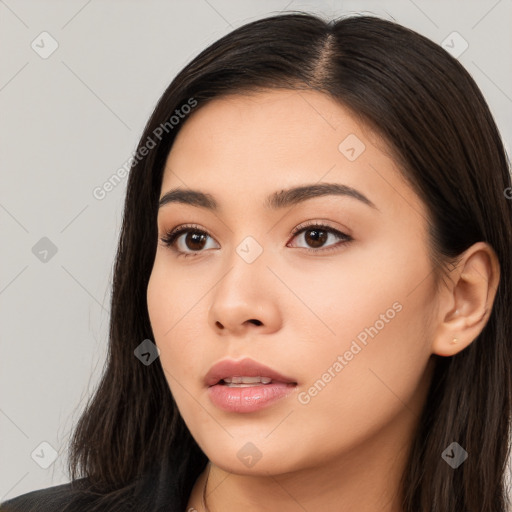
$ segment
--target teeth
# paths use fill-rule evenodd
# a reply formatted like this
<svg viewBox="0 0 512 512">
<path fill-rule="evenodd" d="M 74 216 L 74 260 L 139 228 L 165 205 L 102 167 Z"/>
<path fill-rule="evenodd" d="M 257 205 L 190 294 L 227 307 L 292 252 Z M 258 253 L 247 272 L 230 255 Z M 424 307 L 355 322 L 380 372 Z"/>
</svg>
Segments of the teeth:
<svg viewBox="0 0 512 512">
<path fill-rule="evenodd" d="M 234 376 L 234 377 L 222 379 L 224 380 L 222 381 L 228 385 L 236 385 L 239 387 L 247 387 L 251 386 L 255 384 L 269 384 L 273 379 L 266 377 L 252 377 L 238 376 Z"/>
</svg>

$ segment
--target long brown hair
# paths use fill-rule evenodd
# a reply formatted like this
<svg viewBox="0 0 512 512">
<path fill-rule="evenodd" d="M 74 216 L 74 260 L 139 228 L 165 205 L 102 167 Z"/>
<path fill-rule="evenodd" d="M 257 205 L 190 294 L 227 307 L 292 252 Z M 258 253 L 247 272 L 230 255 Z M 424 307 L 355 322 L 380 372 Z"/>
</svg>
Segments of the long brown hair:
<svg viewBox="0 0 512 512">
<path fill-rule="evenodd" d="M 108 357 L 102 378 L 78 423 L 70 443 L 70 473 L 74 480 L 84 476 L 101 504 L 111 503 L 111 510 L 137 502 L 137 510 L 151 510 L 151 499 L 138 503 L 137 498 L 157 475 L 174 474 L 179 483 L 178 510 L 185 510 L 191 488 L 208 461 L 185 426 L 168 387 L 159 359 L 147 367 L 134 356 L 134 349 L 145 339 L 154 339 L 148 317 L 146 291 L 156 251 L 157 235 L 156 218 L 164 165 L 176 135 L 187 119 L 186 114 L 176 125 L 169 121 L 175 110 L 196 100 L 193 112 L 220 95 L 273 88 L 312 89 L 329 95 L 377 131 L 388 143 L 403 174 L 428 207 L 430 226 L 430 244 L 436 276 L 441 276 L 460 253 L 479 240 L 490 243 L 499 258 L 501 277 L 492 313 L 481 335 L 454 357 L 438 357 L 431 387 L 403 478 L 404 512 L 507 512 L 505 479 L 511 406 L 512 319 L 512 205 L 504 193 L 511 185 L 507 156 L 489 108 L 478 87 L 463 66 L 438 45 L 415 32 L 393 22 L 371 16 L 342 17 L 329 22 L 309 13 L 295 12 L 268 17 L 244 25 L 207 47 L 178 74 L 163 94 L 145 128 L 138 147 L 139 151 L 150 138 L 157 144 L 133 164 L 129 174 L 123 221 L 114 268 Z M 455 440 L 469 453 L 469 457 L 456 471 L 443 461 L 440 453 Z"/>
</svg>

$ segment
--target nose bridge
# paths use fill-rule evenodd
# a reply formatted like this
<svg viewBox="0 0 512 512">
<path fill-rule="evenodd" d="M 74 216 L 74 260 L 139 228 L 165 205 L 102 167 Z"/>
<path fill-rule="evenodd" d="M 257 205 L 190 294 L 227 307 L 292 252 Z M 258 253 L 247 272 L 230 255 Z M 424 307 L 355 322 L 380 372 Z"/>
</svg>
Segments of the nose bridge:
<svg viewBox="0 0 512 512">
<path fill-rule="evenodd" d="M 272 323 L 273 319 L 272 307 L 272 296 L 269 292 L 268 279 L 272 277 L 267 267 L 267 260 L 263 245 L 258 242 L 254 236 L 249 235 L 244 237 L 225 260 L 225 270 L 211 297 L 211 304 L 209 309 L 210 321 L 218 327 L 221 325 L 226 328 L 235 329 L 240 329 L 245 322 L 249 321 L 253 324 L 258 325 Z"/>
<path fill-rule="evenodd" d="M 239 297 L 249 301 L 251 297 L 256 297 L 260 293 L 258 290 L 266 279 L 265 273 L 270 273 L 266 267 L 267 259 L 265 256 L 263 245 L 258 242 L 255 237 L 249 235 L 244 237 L 240 243 L 234 247 L 233 251 L 226 259 L 226 272 L 218 285 L 216 295 Z"/>
</svg>

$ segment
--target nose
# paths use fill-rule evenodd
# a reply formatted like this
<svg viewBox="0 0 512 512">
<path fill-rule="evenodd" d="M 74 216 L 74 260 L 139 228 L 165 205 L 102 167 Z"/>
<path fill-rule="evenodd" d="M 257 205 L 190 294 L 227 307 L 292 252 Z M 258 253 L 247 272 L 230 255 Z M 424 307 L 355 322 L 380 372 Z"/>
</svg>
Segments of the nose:
<svg viewBox="0 0 512 512">
<path fill-rule="evenodd" d="M 223 276 L 211 295 L 211 302 L 208 313 L 208 322 L 218 335 L 239 336 L 258 334 L 267 334 L 279 329 L 281 322 L 279 304 L 272 290 L 276 286 L 275 277 L 268 269 L 262 257 L 252 263 L 248 263 L 237 256 L 230 260 L 231 266 L 227 273 Z"/>
</svg>

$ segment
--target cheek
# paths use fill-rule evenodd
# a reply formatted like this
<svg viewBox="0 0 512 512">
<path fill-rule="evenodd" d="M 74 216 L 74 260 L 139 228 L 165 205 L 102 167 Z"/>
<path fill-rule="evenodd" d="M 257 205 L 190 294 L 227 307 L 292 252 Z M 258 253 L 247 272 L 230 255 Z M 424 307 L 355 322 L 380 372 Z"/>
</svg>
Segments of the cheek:
<svg viewBox="0 0 512 512">
<path fill-rule="evenodd" d="M 295 429 L 304 436 L 315 438 L 320 431 L 327 441 L 316 443 L 315 454 L 319 462 L 367 441 L 390 425 L 409 421 L 420 415 L 425 381 L 425 371 L 429 356 L 422 339 L 417 320 L 418 309 L 408 302 L 385 326 L 372 320 L 376 315 L 369 314 L 368 320 L 355 336 L 348 336 L 333 345 L 326 345 L 312 352 L 302 354 L 302 361 L 307 360 L 308 371 L 310 376 L 303 385 L 294 406 L 294 414 L 290 416 L 287 427 L 292 437 Z M 297 448 L 297 458 L 308 458 L 312 455 L 305 449 Z M 376 312 L 386 312 L 386 308 L 376 307 Z M 301 438 L 294 440 L 300 446 Z M 358 331 L 351 327 L 351 332 Z"/>
<path fill-rule="evenodd" d="M 200 359 L 201 349 L 201 339 L 205 336 L 200 334 L 200 322 L 192 322 L 191 318 L 198 317 L 201 306 L 200 302 L 201 292 L 184 294 L 183 290 L 189 290 L 184 274 L 172 270 L 173 267 L 157 256 L 148 284 L 147 293 L 147 299 L 148 311 L 155 342 L 160 351 L 160 361 L 169 384 L 173 393 L 177 382 L 185 382 L 198 373 L 197 365 Z"/>
<path fill-rule="evenodd" d="M 180 270 L 180 266 L 169 260 L 169 256 L 162 252 L 162 254 L 157 254 L 147 288 L 147 299 L 148 311 L 154 335 L 160 341 L 167 344 L 167 340 L 172 338 L 178 330 L 184 327 L 192 328 L 199 323 L 190 320 L 196 318 L 202 303 L 201 299 L 204 292 L 198 285 L 198 280 L 188 276 L 188 270 Z"/>
<path fill-rule="evenodd" d="M 325 418 L 333 419 L 332 432 L 341 427 L 348 440 L 370 435 L 406 409 L 414 410 L 425 381 L 425 370 L 430 357 L 430 341 L 431 333 L 426 321 L 435 298 L 431 279 L 424 279 L 430 272 L 429 263 L 423 254 L 413 259 L 414 265 L 398 260 L 387 259 L 384 248 L 367 272 L 347 273 L 337 280 L 332 278 L 324 288 L 326 297 L 337 306 L 321 308 L 321 300 L 316 305 L 321 317 L 334 333 L 325 332 L 314 353 L 301 355 L 308 362 L 309 376 L 301 401 L 311 429 L 325 429 Z M 364 268 L 365 261 L 361 259 L 358 264 Z"/>
</svg>

